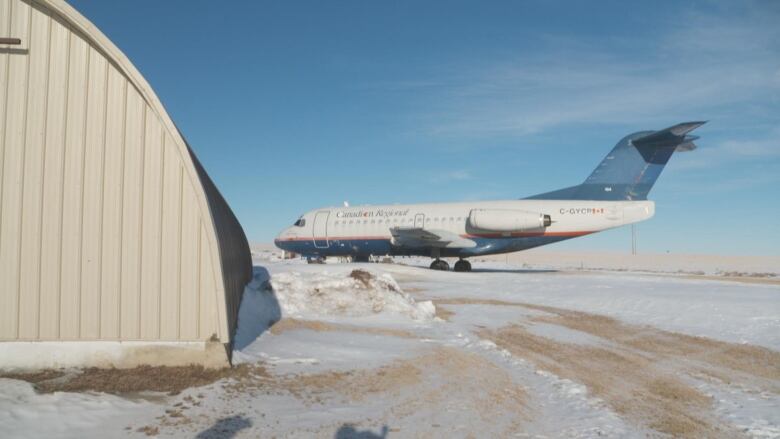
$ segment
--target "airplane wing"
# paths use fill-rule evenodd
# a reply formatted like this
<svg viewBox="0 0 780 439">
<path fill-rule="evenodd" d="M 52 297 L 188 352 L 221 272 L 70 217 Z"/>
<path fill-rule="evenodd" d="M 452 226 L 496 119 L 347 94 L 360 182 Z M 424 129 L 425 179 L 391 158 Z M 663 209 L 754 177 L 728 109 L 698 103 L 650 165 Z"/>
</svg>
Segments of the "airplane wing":
<svg viewBox="0 0 780 439">
<path fill-rule="evenodd" d="M 454 233 L 443 230 L 416 228 L 414 227 L 395 227 L 390 229 L 393 239 L 393 244 L 398 246 L 414 248 L 425 247 L 452 248 L 471 248 L 476 246 L 475 242 L 469 239 L 464 238 Z"/>
</svg>

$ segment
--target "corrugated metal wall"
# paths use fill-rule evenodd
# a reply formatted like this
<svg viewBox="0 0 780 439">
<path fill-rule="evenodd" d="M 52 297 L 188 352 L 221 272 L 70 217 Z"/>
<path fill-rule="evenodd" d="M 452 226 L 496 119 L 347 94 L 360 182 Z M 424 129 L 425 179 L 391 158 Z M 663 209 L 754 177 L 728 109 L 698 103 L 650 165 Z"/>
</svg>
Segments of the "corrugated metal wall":
<svg viewBox="0 0 780 439">
<path fill-rule="evenodd" d="M 206 340 L 214 336 L 227 344 L 234 328 L 241 291 L 251 276 L 251 255 L 240 225 L 151 90 L 129 61 L 90 23 L 62 1 L 0 0 L 0 37 L 20 37 L 22 45 L 0 45 L 0 340 Z"/>
</svg>

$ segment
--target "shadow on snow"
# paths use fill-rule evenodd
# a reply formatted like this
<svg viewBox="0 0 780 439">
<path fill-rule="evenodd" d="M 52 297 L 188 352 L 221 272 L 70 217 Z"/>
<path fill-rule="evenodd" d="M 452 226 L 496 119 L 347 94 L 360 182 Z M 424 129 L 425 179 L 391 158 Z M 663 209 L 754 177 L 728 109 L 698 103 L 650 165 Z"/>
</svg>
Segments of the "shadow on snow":
<svg viewBox="0 0 780 439">
<path fill-rule="evenodd" d="M 196 437 L 196 439 L 229 439 L 235 437 L 240 431 L 251 427 L 253 423 L 249 419 L 239 415 L 220 419 L 211 427 L 199 433 Z"/>
<path fill-rule="evenodd" d="M 261 266 L 253 266 L 253 278 L 244 293 L 239 311 L 239 326 L 235 338 L 233 349 L 239 351 L 250 345 L 262 334 L 281 319 L 281 309 L 277 298 L 270 281 L 270 274 L 267 269 Z"/>
<path fill-rule="evenodd" d="M 353 424 L 348 423 L 341 426 L 334 436 L 334 439 L 386 439 L 389 431 L 387 424 L 383 426 L 379 435 L 369 430 L 357 430 Z"/>
</svg>

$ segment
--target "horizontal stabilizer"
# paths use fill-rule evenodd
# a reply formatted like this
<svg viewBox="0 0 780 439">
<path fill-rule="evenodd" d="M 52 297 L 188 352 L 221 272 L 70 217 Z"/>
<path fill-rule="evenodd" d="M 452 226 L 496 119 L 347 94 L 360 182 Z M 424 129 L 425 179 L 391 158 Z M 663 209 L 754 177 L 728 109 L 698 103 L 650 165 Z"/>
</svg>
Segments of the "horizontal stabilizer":
<svg viewBox="0 0 780 439">
<path fill-rule="evenodd" d="M 667 146 L 676 145 L 689 142 L 694 140 L 698 137 L 692 136 L 685 136 L 690 132 L 707 122 L 704 121 L 691 122 L 681 123 L 674 126 L 647 134 L 632 140 L 633 145 L 638 146 Z"/>
</svg>

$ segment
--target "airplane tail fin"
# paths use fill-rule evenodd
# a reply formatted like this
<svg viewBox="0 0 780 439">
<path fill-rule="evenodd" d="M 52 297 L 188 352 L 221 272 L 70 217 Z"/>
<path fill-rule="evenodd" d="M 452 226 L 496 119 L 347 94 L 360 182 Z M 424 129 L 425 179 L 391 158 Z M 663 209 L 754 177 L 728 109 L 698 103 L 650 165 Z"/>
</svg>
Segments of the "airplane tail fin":
<svg viewBox="0 0 780 439">
<path fill-rule="evenodd" d="M 697 148 L 693 141 L 699 137 L 687 134 L 705 123 L 701 121 L 681 123 L 659 131 L 646 131 L 633 133 L 621 139 L 584 182 L 580 185 L 533 196 L 527 199 L 616 200 L 645 200 L 652 187 L 670 158 L 675 151 L 689 151 Z"/>
</svg>

